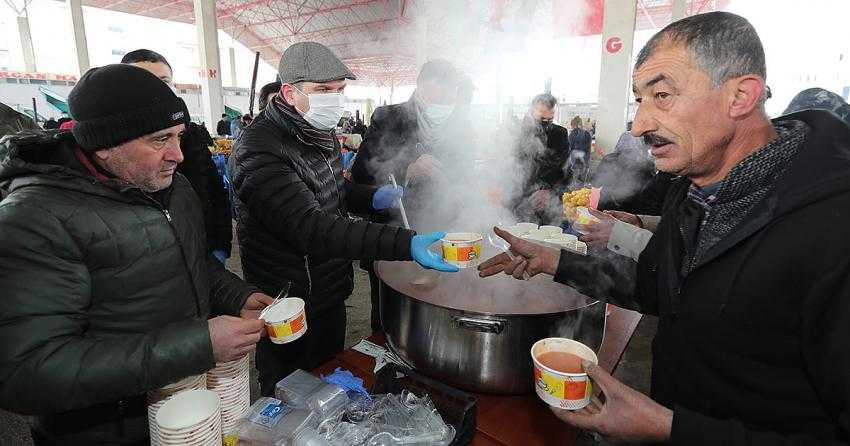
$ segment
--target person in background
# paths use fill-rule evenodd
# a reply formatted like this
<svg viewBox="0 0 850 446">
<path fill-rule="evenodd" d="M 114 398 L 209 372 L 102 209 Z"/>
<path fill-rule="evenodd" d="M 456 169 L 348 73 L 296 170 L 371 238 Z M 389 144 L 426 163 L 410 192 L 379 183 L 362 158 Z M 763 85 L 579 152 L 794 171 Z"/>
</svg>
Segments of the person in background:
<svg viewBox="0 0 850 446">
<path fill-rule="evenodd" d="M 230 123 L 227 114 L 222 114 L 220 119 L 217 124 L 216 129 L 216 133 L 220 136 L 230 136 Z"/>
<path fill-rule="evenodd" d="M 517 164 L 524 173 L 521 189 L 515 192 L 510 200 L 509 208 L 514 209 L 517 217 L 520 221 L 533 221 L 547 225 L 551 224 L 560 225 L 561 216 L 560 195 L 567 187 L 569 179 L 566 174 L 567 161 L 570 151 L 569 132 L 563 127 L 553 123 L 557 101 L 551 94 L 543 93 L 534 97 L 528 113 L 524 118 L 521 125 L 518 139 L 515 144 L 514 152 Z"/>
<path fill-rule="evenodd" d="M 264 85 L 260 90 L 259 95 L 259 103 L 258 101 L 259 112 L 263 111 L 277 94 L 281 88 L 281 84 L 278 80 Z"/>
<path fill-rule="evenodd" d="M 582 182 L 587 181 L 587 174 L 589 169 L 591 157 L 591 143 L 592 137 L 589 132 L 582 127 L 582 120 L 580 116 L 576 115 L 570 122 L 571 129 L 569 135 L 570 150 L 568 163 L 570 175 Z"/>
<path fill-rule="evenodd" d="M 591 153 L 591 142 L 592 138 L 589 132 L 582 127 L 582 118 L 576 114 L 570 123 L 571 129 L 569 135 L 569 141 L 571 156 L 576 153 L 581 152 L 585 160 L 589 160 Z"/>
<path fill-rule="evenodd" d="M 356 118 L 354 127 L 353 132 L 360 135 L 361 137 L 365 137 L 368 128 L 367 127 L 364 123 L 361 117 L 358 115 Z"/>
<path fill-rule="evenodd" d="M 628 387 L 597 366 L 586 362 L 583 367 L 606 398 L 576 412 L 552 409 L 563 421 L 620 442 L 654 442 L 680 446 L 736 445 L 741 446 L 837 446 L 850 444 L 850 325 L 850 234 L 835 225 L 850 219 L 850 128 L 831 111 L 808 110 L 770 120 L 764 109 L 766 68 L 763 46 L 753 26 L 743 18 L 725 11 L 695 15 L 670 24 L 654 36 L 637 55 L 632 82 L 638 108 L 631 134 L 649 141 L 658 169 L 679 176 L 667 195 L 661 220 L 638 262 L 602 250 L 588 257 L 550 249 L 499 232 L 509 241 L 514 258 L 502 254 L 480 266 L 482 277 L 504 271 L 518 278 L 543 272 L 586 295 L 659 316 L 658 331 L 653 342 L 651 399 Z"/>
<path fill-rule="evenodd" d="M 370 212 L 396 206 L 403 190 L 392 186 L 372 187 L 351 183 L 342 177 L 341 152 L 334 128 L 344 112 L 346 82 L 355 77 L 330 49 L 316 42 L 299 42 L 288 47 L 281 58 L 278 69 L 282 86 L 279 93 L 236 142 L 230 161 L 238 223 L 237 227 L 243 270 L 247 280 L 275 296 L 283 290 L 305 299 L 310 328 L 302 338 L 285 345 L 276 345 L 265 339 L 259 344 L 256 359 L 262 395 L 273 396 L 275 383 L 296 369 L 311 370 L 343 350 L 346 331 L 346 301 L 353 289 L 352 259 L 414 260 L 424 267 L 450 271 L 458 271 L 427 248 L 446 233 L 419 235 L 410 230 L 349 218 L 348 211 Z"/>
<path fill-rule="evenodd" d="M 179 139 L 190 117 L 185 105 L 168 86 L 146 70 L 121 63 L 87 70 L 68 96 L 69 107 L 77 123 L 72 131 L 5 138 L 0 148 L 0 183 L 11 192 L 0 205 L 0 342 L 0 408 L 32 416 L 32 434 L 35 445 L 149 445 L 146 392 L 209 370 L 218 362 L 231 361 L 252 352 L 265 329 L 256 314 L 273 300 L 227 271 L 209 252 L 203 234 L 203 214 L 190 184 L 175 169 L 183 158 Z"/>
<path fill-rule="evenodd" d="M 238 138 L 243 126 L 242 116 L 238 116 L 230 120 L 230 135 L 234 140 Z"/>
<path fill-rule="evenodd" d="M 850 105 L 840 96 L 827 90 L 820 88 L 811 88 L 802 91 L 795 96 L 783 113 L 785 115 L 805 110 L 816 109 L 826 110 L 835 114 L 850 126 Z"/>
<path fill-rule="evenodd" d="M 207 245 L 213 255 L 223 263 L 230 257 L 232 240 L 232 221 L 228 194 L 212 159 L 212 155 L 209 149 L 214 143 L 206 129 L 192 122 L 187 122 L 185 131 L 181 135 L 181 145 L 184 159 L 176 169 L 187 178 L 199 198 L 204 217 Z M 125 54 L 120 62 L 142 68 L 152 73 L 172 88 L 173 74 L 170 65 L 162 55 L 148 49 L 139 49 Z"/>
<path fill-rule="evenodd" d="M 389 173 L 393 174 L 398 182 L 408 182 L 410 192 L 403 201 L 411 223 L 415 228 L 419 221 L 418 216 L 432 211 L 430 203 L 423 203 L 421 197 L 432 195 L 431 189 L 440 178 L 442 168 L 453 163 L 446 152 L 463 150 L 450 144 L 464 139 L 462 129 L 469 126 L 464 116 L 454 113 L 463 76 L 449 61 L 437 59 L 424 63 L 416 79 L 416 90 L 405 103 L 377 107 L 371 118 L 371 123 L 359 148 L 351 170 L 351 178 L 355 183 L 372 186 L 386 184 Z M 379 300 L 380 282 L 370 261 L 360 261 L 361 268 L 369 272 L 371 295 L 371 326 L 374 331 L 381 331 Z M 401 215 L 388 210 L 370 213 L 369 218 L 375 222 L 402 225 Z"/>
<path fill-rule="evenodd" d="M 236 129 L 233 134 L 233 139 L 237 139 L 244 129 L 245 128 L 250 125 L 253 119 L 250 115 L 244 114 L 238 119 L 234 119 L 234 121 L 238 121 L 240 123 Z"/>
<path fill-rule="evenodd" d="M 59 128 L 59 124 L 58 123 L 55 119 L 51 117 L 51 118 L 44 122 L 43 127 L 44 130 L 54 130 Z"/>
<path fill-rule="evenodd" d="M 628 132 L 624 132 L 617 141 L 613 152 L 604 156 L 595 170 L 591 182 L 593 186 L 602 188 L 598 209 L 621 211 L 631 213 L 647 213 L 640 208 L 642 194 L 653 182 L 656 172 L 652 157 L 649 152 L 650 146 L 640 137 L 634 136 Z"/>
</svg>

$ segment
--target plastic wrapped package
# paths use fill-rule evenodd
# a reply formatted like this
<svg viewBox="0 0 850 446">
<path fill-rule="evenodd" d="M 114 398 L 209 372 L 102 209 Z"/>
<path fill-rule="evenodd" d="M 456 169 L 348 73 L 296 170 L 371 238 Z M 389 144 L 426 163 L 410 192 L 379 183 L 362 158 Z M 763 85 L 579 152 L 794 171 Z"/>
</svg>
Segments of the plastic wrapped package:
<svg viewBox="0 0 850 446">
<path fill-rule="evenodd" d="M 302 430 L 315 428 L 317 424 L 317 416 L 307 409 L 296 409 L 275 398 L 260 398 L 251 407 L 245 417 L 238 422 L 230 434 L 225 437 L 225 443 L 229 446 L 233 445 L 246 446 L 266 446 L 274 444 L 286 445 Z"/>
<path fill-rule="evenodd" d="M 309 409 L 318 415 L 320 419 L 324 419 L 331 415 L 343 410 L 349 401 L 346 391 L 337 385 L 326 383 L 322 383 L 322 385 L 306 398 L 307 406 Z"/>
<path fill-rule="evenodd" d="M 308 428 L 301 430 L 291 443 L 292 446 L 332 446 L 325 437 L 313 429 Z M 275 446 L 281 446 L 280 444 Z"/>
<path fill-rule="evenodd" d="M 307 398 L 323 385 L 324 383 L 321 379 L 299 368 L 277 383 L 275 389 L 275 397 L 280 400 L 285 402 L 290 405 L 300 408 L 307 408 Z"/>
<path fill-rule="evenodd" d="M 324 434 L 330 444 L 334 446 L 340 446 L 361 445 L 376 433 L 371 423 L 354 424 L 347 422 L 340 422 L 334 426 L 331 431 Z"/>
<path fill-rule="evenodd" d="M 297 444 L 296 440 L 303 431 L 314 431 L 318 425 L 318 419 L 315 414 L 306 409 L 294 409 L 292 413 L 282 420 L 278 429 L 276 430 L 278 435 L 275 436 L 275 446 L 292 446 Z M 317 445 L 322 443 L 313 443 Z"/>
</svg>

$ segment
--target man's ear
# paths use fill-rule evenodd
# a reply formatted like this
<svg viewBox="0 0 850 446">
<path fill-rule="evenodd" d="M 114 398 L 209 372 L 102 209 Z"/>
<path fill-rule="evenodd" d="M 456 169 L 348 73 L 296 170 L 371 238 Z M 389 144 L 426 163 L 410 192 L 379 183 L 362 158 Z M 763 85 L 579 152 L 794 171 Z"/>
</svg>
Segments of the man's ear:
<svg viewBox="0 0 850 446">
<path fill-rule="evenodd" d="M 280 90 L 280 94 L 284 100 L 288 105 L 295 105 L 295 97 L 294 99 L 295 92 L 293 91 L 295 87 L 289 84 L 283 84 Z"/>
<path fill-rule="evenodd" d="M 759 107 L 767 85 L 761 77 L 754 75 L 746 75 L 728 81 L 729 83 L 730 103 L 729 112 L 732 119 L 746 116 Z"/>
</svg>

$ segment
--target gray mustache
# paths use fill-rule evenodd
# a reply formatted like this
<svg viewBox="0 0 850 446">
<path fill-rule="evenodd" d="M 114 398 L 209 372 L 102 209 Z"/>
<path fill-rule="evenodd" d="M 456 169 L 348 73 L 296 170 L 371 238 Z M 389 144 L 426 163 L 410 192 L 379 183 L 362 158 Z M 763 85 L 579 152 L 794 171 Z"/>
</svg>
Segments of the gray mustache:
<svg viewBox="0 0 850 446">
<path fill-rule="evenodd" d="M 667 144 L 672 144 L 673 142 L 667 139 L 656 134 L 651 133 L 643 134 L 643 139 L 646 144 L 652 146 L 659 146 Z"/>
</svg>

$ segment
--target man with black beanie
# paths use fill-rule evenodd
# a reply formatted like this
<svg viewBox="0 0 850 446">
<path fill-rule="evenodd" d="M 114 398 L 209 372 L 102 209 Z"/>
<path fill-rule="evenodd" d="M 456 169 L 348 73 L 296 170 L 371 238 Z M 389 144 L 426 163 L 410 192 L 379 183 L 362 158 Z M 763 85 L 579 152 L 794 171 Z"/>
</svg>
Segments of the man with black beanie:
<svg viewBox="0 0 850 446">
<path fill-rule="evenodd" d="M 178 167 L 178 172 L 185 176 L 197 194 L 202 208 L 209 250 L 223 263 L 230 257 L 232 238 L 232 221 L 229 195 L 218 172 L 209 149 L 214 143 L 207 130 L 202 126 L 188 121 L 181 137 L 181 149 L 185 160 Z M 133 65 L 151 72 L 173 88 L 173 71 L 167 60 L 161 55 L 151 50 L 140 49 L 129 52 L 121 59 L 121 63 Z"/>
<path fill-rule="evenodd" d="M 252 351 L 264 328 L 256 315 L 272 299 L 228 272 L 208 253 L 200 205 L 187 180 L 174 171 L 183 158 L 179 143 L 189 115 L 185 105 L 159 78 L 143 69 L 127 65 L 112 65 L 88 70 L 69 95 L 70 112 L 77 123 L 72 132 L 8 138 L 0 148 L 0 185 L 11 192 L 0 205 L 0 329 L 0 408 L 34 417 L 33 438 L 37 445 L 72 444 L 145 444 L 149 442 L 145 393 L 212 368 L 216 363 L 237 359 Z"/>
</svg>

